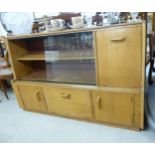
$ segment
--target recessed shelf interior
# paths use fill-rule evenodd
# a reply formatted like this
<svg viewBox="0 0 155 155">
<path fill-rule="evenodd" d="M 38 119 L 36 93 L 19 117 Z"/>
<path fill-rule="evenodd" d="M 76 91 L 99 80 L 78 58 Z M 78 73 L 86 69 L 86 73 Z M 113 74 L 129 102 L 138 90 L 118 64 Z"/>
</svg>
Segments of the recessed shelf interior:
<svg viewBox="0 0 155 155">
<path fill-rule="evenodd" d="M 90 61 L 84 61 L 81 63 L 73 61 L 67 62 L 61 62 L 49 63 L 51 62 L 44 63 L 44 61 L 38 62 L 39 61 L 34 61 L 31 66 L 33 66 L 33 71 L 24 76 L 23 76 L 19 79 L 23 80 L 42 81 L 58 82 L 69 83 L 89 84 L 96 84 L 95 70 L 94 65 L 94 61 L 88 62 Z M 39 66 L 39 68 L 36 68 L 36 66 Z"/>
</svg>

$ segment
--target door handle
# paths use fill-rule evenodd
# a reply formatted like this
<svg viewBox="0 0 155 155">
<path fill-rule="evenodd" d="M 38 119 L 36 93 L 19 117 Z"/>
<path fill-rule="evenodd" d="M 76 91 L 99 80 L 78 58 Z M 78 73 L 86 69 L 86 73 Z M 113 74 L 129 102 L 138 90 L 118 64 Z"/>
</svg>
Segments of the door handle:
<svg viewBox="0 0 155 155">
<path fill-rule="evenodd" d="M 101 111 L 102 108 L 101 97 L 99 96 L 97 96 L 97 101 L 98 107 Z"/>
<path fill-rule="evenodd" d="M 125 40 L 125 37 L 115 37 L 110 40 L 112 41 L 121 41 Z"/>
<path fill-rule="evenodd" d="M 62 98 L 67 99 L 69 99 L 71 96 L 71 94 L 61 93 Z"/>
<path fill-rule="evenodd" d="M 41 101 L 40 91 L 38 90 L 36 90 L 35 93 L 36 96 L 39 101 Z"/>
</svg>

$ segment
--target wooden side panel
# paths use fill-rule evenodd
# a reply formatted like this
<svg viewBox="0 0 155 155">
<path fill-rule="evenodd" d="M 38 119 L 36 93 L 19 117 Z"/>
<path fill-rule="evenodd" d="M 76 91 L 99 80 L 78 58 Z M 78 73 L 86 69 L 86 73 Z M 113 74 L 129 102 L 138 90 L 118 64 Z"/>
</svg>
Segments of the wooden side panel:
<svg viewBox="0 0 155 155">
<path fill-rule="evenodd" d="M 32 71 L 31 67 L 30 62 L 26 63 L 21 62 L 17 60 L 17 59 L 26 55 L 27 55 L 28 51 L 26 43 L 24 40 L 11 41 L 7 40 L 7 47 L 9 54 L 11 57 L 11 64 L 14 75 L 14 78 L 17 79 L 21 78 L 21 77 L 26 75 L 31 72 L 32 72 Z"/>
<path fill-rule="evenodd" d="M 142 25 L 142 58 L 141 56 L 142 62 L 142 73 L 141 71 L 142 75 L 141 74 L 142 77 L 141 86 L 144 87 L 145 81 L 146 80 L 145 77 L 146 77 L 145 74 L 145 59 L 147 50 L 146 49 L 146 25 L 144 22 Z"/>
<path fill-rule="evenodd" d="M 135 114 L 134 112 L 135 118 L 135 127 L 137 128 L 144 129 L 144 90 L 142 90 L 141 93 L 137 94 L 134 94 L 135 109 Z"/>
<path fill-rule="evenodd" d="M 12 86 L 17 99 L 18 103 L 21 108 L 25 108 L 24 103 L 21 97 L 18 87 L 17 82 L 11 81 Z"/>
<path fill-rule="evenodd" d="M 49 112 L 50 112 L 62 115 L 75 117 L 80 118 L 92 118 L 92 108 L 90 99 L 90 95 L 89 90 L 77 89 L 68 88 L 62 87 L 55 87 L 46 86 L 44 89 L 46 99 Z"/>
<path fill-rule="evenodd" d="M 140 87 L 141 85 L 142 75 L 141 77 L 142 69 L 142 58 L 141 35 L 141 31 L 142 33 L 141 27 L 135 27 L 127 28 L 123 27 L 122 29 L 120 28 L 110 28 L 106 30 L 96 32 L 96 43 L 98 64 L 99 84 L 101 86 L 125 87 L 132 88 Z"/>
</svg>

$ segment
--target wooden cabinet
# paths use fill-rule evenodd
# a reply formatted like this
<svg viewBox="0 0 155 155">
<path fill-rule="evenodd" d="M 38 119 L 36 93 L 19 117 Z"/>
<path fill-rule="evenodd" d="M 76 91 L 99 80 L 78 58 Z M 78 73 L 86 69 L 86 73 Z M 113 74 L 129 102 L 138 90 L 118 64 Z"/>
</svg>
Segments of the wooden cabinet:
<svg viewBox="0 0 155 155">
<path fill-rule="evenodd" d="M 141 74 L 142 70 L 142 34 L 142 30 L 141 26 L 134 26 L 136 27 L 118 28 L 111 28 L 96 32 L 96 43 L 97 53 L 99 84 L 101 86 L 122 87 L 133 88 L 137 88 L 141 86 L 141 82 L 142 78 Z"/>
<path fill-rule="evenodd" d="M 7 45 L 10 56 L 14 75 L 14 79 L 12 82 L 14 90 L 21 108 L 28 110 L 60 115 L 97 122 L 109 124 L 130 128 L 139 129 L 143 129 L 144 125 L 144 102 L 145 50 L 145 22 L 137 22 L 135 23 L 131 23 L 78 29 L 73 29 L 62 31 L 14 36 L 9 36 L 7 40 Z"/>
<path fill-rule="evenodd" d="M 107 122 L 108 123 L 112 123 L 120 125 L 133 126 L 134 124 L 134 95 L 131 93 L 112 92 L 98 91 L 94 91 L 93 94 L 93 103 L 95 115 L 95 119 L 99 121 Z"/>
<path fill-rule="evenodd" d="M 44 90 L 47 102 L 47 104 L 49 111 L 50 112 L 67 116 L 70 116 L 80 118 L 92 118 L 92 108 L 91 103 L 89 90 L 79 89 L 63 87 L 59 86 L 55 87 L 49 87 L 46 86 Z"/>
<path fill-rule="evenodd" d="M 32 85 L 30 84 L 20 84 L 18 85 L 17 85 L 19 92 L 21 96 L 21 100 L 23 101 L 24 107 L 26 109 L 30 110 L 34 110 L 42 112 L 47 112 L 47 108 L 43 92 L 41 87 Z"/>
</svg>

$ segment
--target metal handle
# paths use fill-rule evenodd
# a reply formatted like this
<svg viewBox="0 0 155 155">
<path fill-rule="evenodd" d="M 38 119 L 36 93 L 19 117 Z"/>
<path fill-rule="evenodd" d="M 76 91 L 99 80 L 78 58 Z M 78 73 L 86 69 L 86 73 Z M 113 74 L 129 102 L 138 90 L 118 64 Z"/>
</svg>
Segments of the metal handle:
<svg viewBox="0 0 155 155">
<path fill-rule="evenodd" d="M 41 101 L 40 91 L 38 90 L 37 89 L 35 93 L 38 100 Z"/>
<path fill-rule="evenodd" d="M 97 100 L 98 108 L 101 109 L 102 109 L 101 98 L 100 96 L 97 96 Z"/>
<path fill-rule="evenodd" d="M 125 37 L 114 37 L 116 38 L 112 38 L 111 41 L 121 41 L 125 40 Z"/>
<path fill-rule="evenodd" d="M 71 94 L 61 93 L 61 96 L 66 99 L 69 99 L 71 96 Z"/>
</svg>

